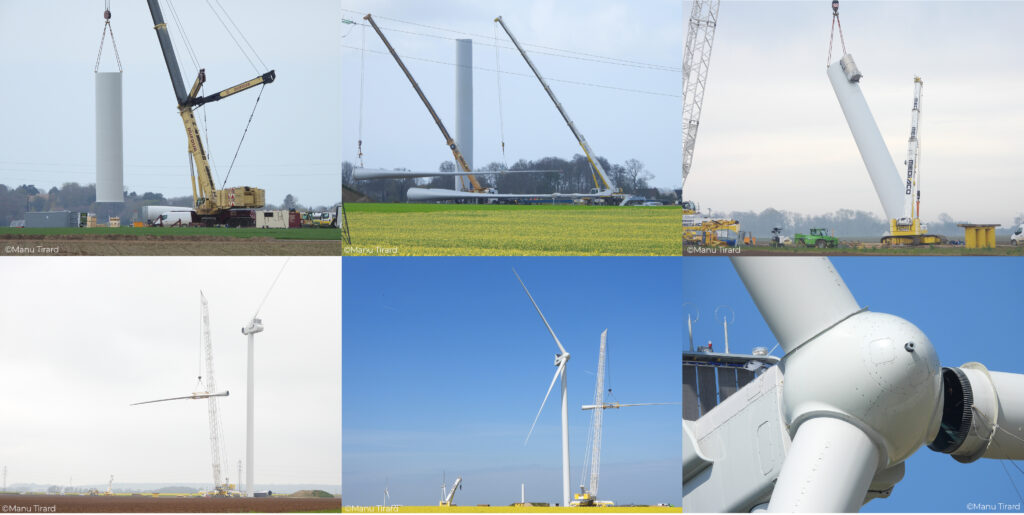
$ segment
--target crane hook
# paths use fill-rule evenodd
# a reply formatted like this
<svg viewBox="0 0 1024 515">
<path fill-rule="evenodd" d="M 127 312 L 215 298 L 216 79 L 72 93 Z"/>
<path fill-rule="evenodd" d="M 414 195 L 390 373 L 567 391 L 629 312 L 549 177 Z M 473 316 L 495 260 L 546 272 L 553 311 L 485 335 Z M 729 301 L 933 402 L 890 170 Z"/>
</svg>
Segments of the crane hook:
<svg viewBox="0 0 1024 515">
<path fill-rule="evenodd" d="M 832 3 L 832 7 L 834 12 L 834 16 L 838 16 L 839 0 L 833 0 Z"/>
</svg>

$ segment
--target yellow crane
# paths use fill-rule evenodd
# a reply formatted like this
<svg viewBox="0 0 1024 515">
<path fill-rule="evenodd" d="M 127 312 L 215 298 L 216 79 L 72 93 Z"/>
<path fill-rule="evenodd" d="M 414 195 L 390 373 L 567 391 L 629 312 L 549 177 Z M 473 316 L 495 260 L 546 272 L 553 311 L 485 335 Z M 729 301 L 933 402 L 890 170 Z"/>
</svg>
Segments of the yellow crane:
<svg viewBox="0 0 1024 515">
<path fill-rule="evenodd" d="M 446 128 L 416 81 L 386 37 L 372 18 L 371 14 L 367 14 L 364 18 L 376 32 L 407 78 L 426 107 L 445 139 L 459 167 L 466 175 L 471 184 L 472 191 L 478 193 L 496 193 L 495 189 L 482 186 L 477 180 L 454 140 L 450 135 Z"/>
<path fill-rule="evenodd" d="M 179 112 L 185 127 L 189 149 L 195 168 L 192 177 L 192 185 L 195 214 L 193 221 L 209 225 L 221 224 L 234 226 L 255 224 L 251 209 L 263 207 L 265 203 L 265 190 L 247 186 L 217 189 L 212 177 L 209 162 L 201 140 L 198 126 L 193 111 L 204 104 L 222 99 L 257 86 L 272 83 L 276 76 L 274 70 L 208 96 L 199 96 L 200 90 L 206 79 L 205 69 L 201 69 L 190 90 L 186 91 L 184 83 L 158 0 L 147 0 L 157 35 L 176 96 Z"/>
</svg>

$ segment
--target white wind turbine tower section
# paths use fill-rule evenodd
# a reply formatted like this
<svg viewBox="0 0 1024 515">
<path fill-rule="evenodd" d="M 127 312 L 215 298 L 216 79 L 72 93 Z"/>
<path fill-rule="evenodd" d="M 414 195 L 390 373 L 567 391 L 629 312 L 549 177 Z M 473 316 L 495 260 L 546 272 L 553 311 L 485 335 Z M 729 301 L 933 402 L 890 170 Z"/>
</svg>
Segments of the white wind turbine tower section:
<svg viewBox="0 0 1024 515">
<path fill-rule="evenodd" d="M 991 372 L 978 362 L 942 369 L 932 343 L 920 329 L 902 318 L 861 308 L 827 258 L 733 258 L 733 265 L 785 354 L 781 361 L 693 422 L 684 419 L 683 510 L 703 512 L 740 511 L 825 512 L 856 511 L 870 499 L 887 497 L 904 474 L 904 461 L 923 445 L 966 463 L 981 458 L 1024 459 L 1024 375 Z M 793 290 L 790 278 L 798 277 L 815 287 Z"/>
<path fill-rule="evenodd" d="M 254 497 L 254 469 L 253 465 L 254 457 L 254 335 L 265 330 L 259 317 L 259 312 L 276 284 L 288 262 L 286 259 L 250 321 L 241 330 L 242 334 L 247 336 L 247 376 L 246 431 L 246 484 L 245 497 Z"/>
<path fill-rule="evenodd" d="M 566 366 L 571 354 L 563 346 L 520 277 L 514 269 L 513 271 L 522 286 L 555 342 L 559 350 L 554 362 L 556 369 L 554 376 L 531 427 L 524 444 L 528 441 L 543 409 L 547 399 L 556 381 L 561 380 L 561 431 L 562 451 L 563 507 L 569 506 L 570 493 L 569 460 L 568 415 Z"/>
</svg>

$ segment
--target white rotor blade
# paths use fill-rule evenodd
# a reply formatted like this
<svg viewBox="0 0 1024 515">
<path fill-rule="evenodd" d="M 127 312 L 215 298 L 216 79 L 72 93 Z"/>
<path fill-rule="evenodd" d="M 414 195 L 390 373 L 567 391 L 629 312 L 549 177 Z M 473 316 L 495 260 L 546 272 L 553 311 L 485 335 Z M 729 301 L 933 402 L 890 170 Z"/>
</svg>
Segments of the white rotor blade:
<svg viewBox="0 0 1024 515">
<path fill-rule="evenodd" d="M 785 352 L 789 352 L 825 330 L 859 311 L 859 306 L 840 276 L 826 257 L 732 257 L 732 263 L 764 319 Z"/>
<path fill-rule="evenodd" d="M 878 450 L 865 433 L 855 426 L 840 419 L 828 417 L 817 417 L 809 420 L 800 425 L 790 447 L 775 485 L 768 508 L 769 512 L 816 512 L 820 513 L 857 512 L 862 505 L 873 477 L 879 464 Z"/>
<path fill-rule="evenodd" d="M 987 370 L 983 364 L 972 362 L 958 367 L 960 377 L 966 380 L 961 387 L 947 394 L 946 402 L 947 410 L 956 405 L 956 417 L 965 422 L 948 429 L 954 434 L 960 433 L 961 441 L 953 451 L 941 450 L 950 453 L 959 462 L 970 463 L 980 458 L 1024 460 L 1024 375 Z"/>
<path fill-rule="evenodd" d="M 554 385 L 558 380 L 566 362 L 563 361 L 557 368 L 555 374 L 547 392 L 534 420 L 524 443 L 524 447 L 527 444 L 537 421 L 544 407 Z"/>
<path fill-rule="evenodd" d="M 562 354 L 566 354 L 567 352 L 557 337 L 555 333 L 546 319 L 524 283 L 514 268 L 513 271 L 514 273 L 524 289 L 544 323 L 549 331 Z"/>
<path fill-rule="evenodd" d="M 175 397 L 135 403 L 130 404 L 130 406 L 153 403 L 176 400 L 191 399 L 206 399 L 212 397 L 230 396 L 228 391 L 222 391 L 224 392 L 208 393 L 204 392 L 200 393 L 194 393 L 188 396 Z"/>
<path fill-rule="evenodd" d="M 989 371 L 999 403 L 998 428 L 992 438 L 992 443 L 983 457 L 997 459 L 1008 459 L 1019 460 L 1024 459 L 1024 375 L 1004 372 Z"/>
<path fill-rule="evenodd" d="M 584 410 L 590 410 L 602 407 L 606 409 L 612 408 L 616 408 L 635 406 L 665 405 L 679 405 L 682 403 L 676 402 L 667 402 L 665 403 L 606 403 L 600 406 L 596 405 L 584 405 L 580 408 Z"/>
</svg>

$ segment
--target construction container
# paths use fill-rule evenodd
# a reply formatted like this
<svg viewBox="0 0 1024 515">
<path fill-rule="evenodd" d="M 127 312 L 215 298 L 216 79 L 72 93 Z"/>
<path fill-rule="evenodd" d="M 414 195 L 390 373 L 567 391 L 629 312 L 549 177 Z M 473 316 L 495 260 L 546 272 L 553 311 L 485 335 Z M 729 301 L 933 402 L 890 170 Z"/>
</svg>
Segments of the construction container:
<svg viewBox="0 0 1024 515">
<path fill-rule="evenodd" d="M 298 211 L 292 210 L 289 213 L 289 219 L 288 228 L 301 228 L 302 224 L 301 215 Z"/>
<path fill-rule="evenodd" d="M 50 211 L 46 212 L 29 212 L 25 213 L 24 228 L 74 228 L 78 227 L 78 213 L 74 213 L 70 211 Z"/>
<path fill-rule="evenodd" d="M 134 222 L 133 224 L 132 222 L 132 227 L 139 228 L 145 227 L 147 225 L 143 222 Z"/>
<path fill-rule="evenodd" d="M 118 217 L 109 217 L 108 220 L 107 227 L 115 228 L 116 227 L 120 227 L 120 218 Z"/>
<path fill-rule="evenodd" d="M 286 210 L 255 210 L 255 226 L 258 228 L 289 228 L 289 212 Z"/>
</svg>

